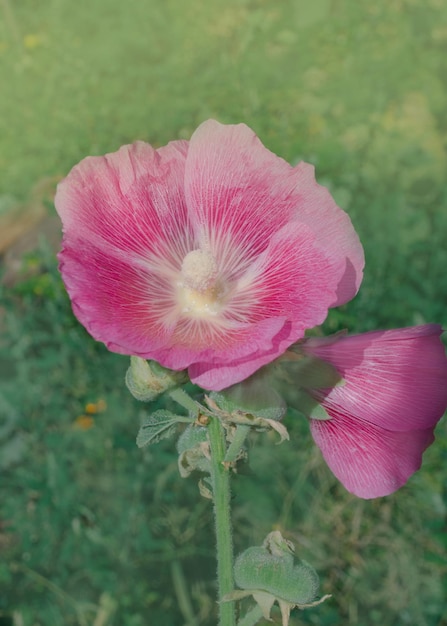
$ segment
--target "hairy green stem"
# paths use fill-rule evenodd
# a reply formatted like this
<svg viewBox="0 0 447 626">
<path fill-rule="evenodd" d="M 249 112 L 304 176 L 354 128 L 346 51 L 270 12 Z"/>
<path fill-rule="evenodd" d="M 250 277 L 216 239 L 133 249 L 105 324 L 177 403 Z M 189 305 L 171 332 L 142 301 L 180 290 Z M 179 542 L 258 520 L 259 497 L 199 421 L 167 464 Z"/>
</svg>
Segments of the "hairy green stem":
<svg viewBox="0 0 447 626">
<path fill-rule="evenodd" d="M 230 514 L 231 497 L 230 488 L 230 477 L 228 468 L 223 464 L 226 453 L 226 444 L 224 432 L 221 422 L 217 417 L 211 417 L 208 429 L 211 453 L 211 473 L 213 493 L 215 523 L 216 531 L 217 557 L 218 596 L 219 604 L 219 626 L 236 626 L 234 602 L 221 602 L 222 597 L 234 590 L 233 570 L 233 549 Z"/>
<path fill-rule="evenodd" d="M 177 403 L 188 411 L 195 413 L 199 412 L 198 411 L 198 405 L 182 388 L 178 387 L 170 391 L 169 392 L 169 396 Z"/>
<path fill-rule="evenodd" d="M 250 430 L 250 426 L 238 424 L 234 433 L 233 440 L 228 448 L 225 458 L 225 462 L 232 462 L 236 461 L 239 454 L 241 450 L 247 436 Z"/>
</svg>

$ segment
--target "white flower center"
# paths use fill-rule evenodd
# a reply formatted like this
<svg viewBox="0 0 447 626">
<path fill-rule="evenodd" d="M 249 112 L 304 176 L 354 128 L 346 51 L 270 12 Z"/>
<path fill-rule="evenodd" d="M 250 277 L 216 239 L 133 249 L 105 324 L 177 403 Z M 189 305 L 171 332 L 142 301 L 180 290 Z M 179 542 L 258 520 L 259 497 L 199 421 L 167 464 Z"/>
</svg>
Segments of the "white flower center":
<svg viewBox="0 0 447 626">
<path fill-rule="evenodd" d="M 215 315 L 221 310 L 222 306 L 220 298 L 220 291 L 217 284 L 218 267 L 214 256 L 208 251 L 198 249 L 190 252 L 184 257 L 181 268 L 181 279 L 179 283 L 178 297 L 182 312 L 192 317 L 204 318 Z"/>
<path fill-rule="evenodd" d="M 181 271 L 185 285 L 199 292 L 204 292 L 215 285 L 218 270 L 216 260 L 209 252 L 198 249 L 188 253 L 183 260 Z"/>
</svg>

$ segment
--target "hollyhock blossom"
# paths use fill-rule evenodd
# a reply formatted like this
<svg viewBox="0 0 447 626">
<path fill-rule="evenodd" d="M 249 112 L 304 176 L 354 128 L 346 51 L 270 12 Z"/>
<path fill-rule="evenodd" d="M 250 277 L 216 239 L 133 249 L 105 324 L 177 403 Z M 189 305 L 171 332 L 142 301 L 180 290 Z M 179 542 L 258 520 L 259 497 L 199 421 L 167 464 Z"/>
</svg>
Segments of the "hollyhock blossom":
<svg viewBox="0 0 447 626">
<path fill-rule="evenodd" d="M 307 390 L 324 408 L 329 419 L 311 419 L 310 424 L 313 437 L 333 473 L 351 493 L 363 498 L 372 498 L 387 495 L 400 488 L 421 465 L 422 453 L 434 441 L 433 430 L 447 408 L 447 360 L 444 347 L 440 340 L 441 326 L 429 324 L 402 329 L 370 332 L 358 335 L 308 339 L 296 347 L 301 354 L 317 358 L 333 366 L 342 378 L 339 384 L 327 389 L 315 387 Z"/>
<path fill-rule="evenodd" d="M 294 168 L 265 148 L 253 132 L 245 125 L 225 126 L 211 120 L 202 124 L 188 141 L 174 141 L 158 149 L 140 141 L 102 157 L 89 157 L 80 162 L 59 185 L 54 203 L 63 223 L 64 239 L 59 265 L 75 314 L 95 339 L 104 342 L 111 351 L 152 359 L 173 370 L 187 369 L 191 379 L 205 389 L 219 390 L 242 380 L 283 352 L 304 335 L 305 330 L 323 322 L 329 309 L 353 298 L 361 281 L 364 261 L 362 248 L 348 216 L 338 207 L 326 189 L 315 183 L 313 166 L 301 163 Z"/>
</svg>

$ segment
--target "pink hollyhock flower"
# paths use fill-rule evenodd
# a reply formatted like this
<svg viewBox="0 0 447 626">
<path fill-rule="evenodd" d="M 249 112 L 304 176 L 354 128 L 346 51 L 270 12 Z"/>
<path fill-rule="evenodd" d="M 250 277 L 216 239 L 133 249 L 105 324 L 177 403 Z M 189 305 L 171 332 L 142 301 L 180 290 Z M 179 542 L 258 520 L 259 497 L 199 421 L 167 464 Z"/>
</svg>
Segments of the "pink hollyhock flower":
<svg viewBox="0 0 447 626">
<path fill-rule="evenodd" d="M 440 340 L 441 326 L 429 324 L 404 329 L 370 332 L 359 335 L 306 340 L 296 347 L 299 353 L 319 359 L 333 366 L 343 379 L 333 388 L 319 389 L 314 375 L 314 387 L 307 391 L 323 406 L 329 419 L 310 419 L 312 436 L 333 473 L 351 493 L 363 498 L 372 498 L 390 494 L 402 486 L 414 472 L 420 468 L 423 452 L 434 440 L 433 429 L 447 408 L 447 360 L 444 347 Z"/>
<path fill-rule="evenodd" d="M 206 389 L 219 390 L 242 380 L 283 352 L 304 335 L 305 330 L 323 322 L 329 309 L 353 298 L 360 284 L 364 262 L 362 248 L 348 216 L 338 207 L 326 189 L 315 183 L 313 166 L 301 163 L 294 168 L 265 148 L 247 125 L 225 126 L 211 120 L 199 126 L 189 141 L 174 141 L 156 150 L 142 141 L 122 147 L 117 153 L 83 159 L 58 186 L 55 204 L 63 223 L 64 237 L 59 266 L 76 315 L 95 339 L 104 342 L 111 351 L 152 359 L 173 370 L 188 369 L 191 380 Z"/>
</svg>

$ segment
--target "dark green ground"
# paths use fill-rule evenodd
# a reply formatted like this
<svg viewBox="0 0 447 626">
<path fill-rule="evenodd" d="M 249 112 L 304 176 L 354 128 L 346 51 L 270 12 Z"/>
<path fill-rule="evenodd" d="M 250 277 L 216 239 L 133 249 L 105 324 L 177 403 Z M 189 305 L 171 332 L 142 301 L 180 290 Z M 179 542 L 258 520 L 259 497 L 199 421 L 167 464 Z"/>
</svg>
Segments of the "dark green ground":
<svg viewBox="0 0 447 626">
<path fill-rule="evenodd" d="M 0 209 L 26 200 L 33 186 L 44 177 L 63 175 L 84 155 L 104 153 L 140 137 L 158 145 L 179 137 L 188 138 L 198 123 L 212 116 L 224 122 L 244 122 L 253 127 L 267 146 L 293 163 L 302 158 L 317 165 L 317 175 L 351 216 L 365 247 L 367 264 L 363 287 L 354 302 L 330 314 L 325 329 L 359 331 L 433 321 L 447 325 L 447 9 L 444 0 L 307 1 L 98 0 L 2 0 L 0 7 Z M 128 361 L 94 344 L 74 320 L 56 272 L 53 254 L 42 250 L 23 264 L 41 271 L 2 294 L 0 412 L 0 626 L 11 626 L 6 617 L 14 615 L 14 626 L 194 626 L 215 624 L 213 543 L 209 505 L 199 497 L 195 479 L 179 479 L 173 441 L 142 451 L 133 443 L 144 406 L 131 399 L 122 382 Z M 426 453 L 423 468 L 397 495 L 368 503 L 347 495 L 328 472 L 309 436 L 306 423 L 288 422 L 293 441 L 276 448 L 268 437 L 258 437 L 251 454 L 251 470 L 235 480 L 234 517 L 237 549 L 259 542 L 274 527 L 283 529 L 321 574 L 324 592 L 335 597 L 320 608 L 295 615 L 292 623 L 331 626 L 446 626 L 447 532 L 446 522 L 447 434 L 445 421 L 438 426 L 438 442 Z M 93 426 L 77 418 L 86 413 L 86 404 L 104 399 L 108 407 L 93 417 Z M 195 619 L 189 619 L 181 588 L 187 589 Z"/>
</svg>

